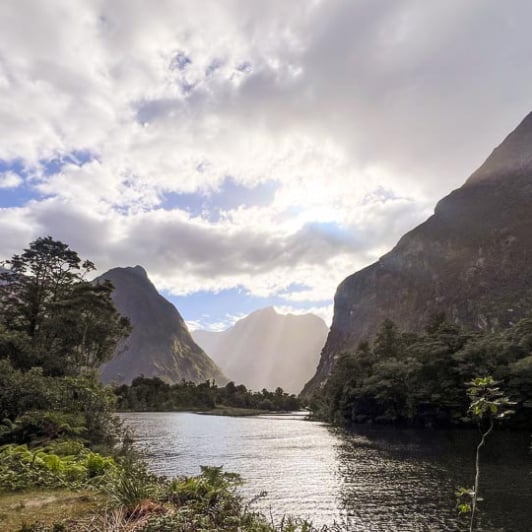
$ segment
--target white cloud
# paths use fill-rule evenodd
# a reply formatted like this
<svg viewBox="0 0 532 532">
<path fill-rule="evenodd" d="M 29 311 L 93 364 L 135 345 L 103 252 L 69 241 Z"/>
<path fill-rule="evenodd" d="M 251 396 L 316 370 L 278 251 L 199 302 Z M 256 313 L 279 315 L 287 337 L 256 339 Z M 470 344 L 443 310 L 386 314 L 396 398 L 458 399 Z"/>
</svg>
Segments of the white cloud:
<svg viewBox="0 0 532 532">
<path fill-rule="evenodd" d="M 440 5 L 419 0 L 373 2 L 366 0 L 231 2 L 160 0 L 156 6 L 140 1 L 32 0 L 0 4 L 0 162 L 16 161 L 25 169 L 26 183 L 46 198 L 0 211 L 0 256 L 10 256 L 37 236 L 50 233 L 96 261 L 101 267 L 142 263 L 159 286 L 177 294 L 242 286 L 251 294 L 261 296 L 282 293 L 293 283 L 309 286 L 306 291 L 287 293 L 287 300 L 315 302 L 331 299 L 340 280 L 388 250 L 403 233 L 424 219 L 441 196 L 461 184 L 478 163 L 529 110 L 532 81 L 528 62 L 532 49 L 528 24 L 532 9 L 524 0 L 505 6 L 495 0 L 450 1 Z M 235 183 L 250 187 L 270 181 L 276 185 L 272 204 L 234 208 L 194 215 L 177 208 L 163 209 L 165 193 L 218 193 L 229 175 Z M 67 160 L 59 172 L 51 175 L 45 161 L 68 156 L 77 149 L 91 154 L 88 162 Z M 0 188 L 16 187 L 22 178 L 8 171 L 0 179 Z"/>
<path fill-rule="evenodd" d="M 332 322 L 333 314 L 334 309 L 332 304 L 327 305 L 319 306 L 310 306 L 304 309 L 299 308 L 295 307 L 289 305 L 275 306 L 276 311 L 281 314 L 288 314 L 301 315 L 309 313 L 318 316 L 324 320 L 327 326 L 331 327 L 330 326 Z"/>
<path fill-rule="evenodd" d="M 0 189 L 11 189 L 19 187 L 23 183 L 23 179 L 17 174 L 13 172 L 9 171 L 8 172 L 0 173 Z"/>
</svg>

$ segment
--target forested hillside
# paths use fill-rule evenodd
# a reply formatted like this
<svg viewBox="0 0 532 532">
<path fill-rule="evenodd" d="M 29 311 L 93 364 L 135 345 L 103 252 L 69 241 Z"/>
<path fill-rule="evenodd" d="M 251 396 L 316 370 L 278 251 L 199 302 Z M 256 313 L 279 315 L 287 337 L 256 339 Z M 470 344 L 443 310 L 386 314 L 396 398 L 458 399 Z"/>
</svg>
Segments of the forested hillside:
<svg viewBox="0 0 532 532">
<path fill-rule="evenodd" d="M 372 343 L 362 342 L 356 351 L 346 351 L 339 356 L 335 368 L 322 389 L 316 390 L 311 401 L 311 408 L 317 417 L 345 425 L 356 423 L 389 423 L 419 426 L 445 426 L 472 423 L 467 414 L 469 404 L 466 393 L 467 383 L 478 377 L 492 376 L 497 382 L 497 386 L 514 402 L 515 413 L 507 419 L 507 426 L 532 429 L 532 318 L 524 319 L 501 332 L 486 332 L 463 328 L 445 320 L 443 314 L 432 318 L 422 333 L 403 332 L 389 319 L 382 324 Z"/>
</svg>

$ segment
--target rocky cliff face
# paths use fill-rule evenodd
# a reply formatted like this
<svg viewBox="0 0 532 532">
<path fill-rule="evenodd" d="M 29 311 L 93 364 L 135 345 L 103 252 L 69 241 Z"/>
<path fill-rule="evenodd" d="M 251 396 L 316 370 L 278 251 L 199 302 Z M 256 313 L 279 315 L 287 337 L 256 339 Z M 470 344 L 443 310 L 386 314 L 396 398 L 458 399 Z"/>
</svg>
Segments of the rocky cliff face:
<svg viewBox="0 0 532 532">
<path fill-rule="evenodd" d="M 482 329 L 490 329 L 506 326 L 530 313 L 532 300 L 532 112 L 504 141 L 462 187 L 454 191 L 438 203 L 433 216 L 403 237 L 394 249 L 377 262 L 345 279 L 336 290 L 333 323 L 315 375 L 304 389 L 308 392 L 324 381 L 330 372 L 339 353 L 355 349 L 361 340 L 370 339 L 384 319 L 390 318 L 405 330 L 417 331 L 423 328 L 430 314 L 442 312 L 457 323 Z"/>
<path fill-rule="evenodd" d="M 132 334 L 120 343 L 112 360 L 101 367 L 101 375 L 104 382 L 130 383 L 132 379 L 142 374 L 147 377 L 157 376 L 170 383 L 179 382 L 183 379 L 197 383 L 214 378 L 218 384 L 223 384 L 228 381 L 216 365 L 192 339 L 184 321 L 175 307 L 158 293 L 141 266 L 130 268 L 115 268 L 97 278 L 110 280 L 114 284 L 113 300 L 118 311 L 129 318 L 132 326 Z"/>
<path fill-rule="evenodd" d="M 269 307 L 257 311 L 240 320 L 231 328 L 223 332 L 195 331 L 191 333 L 195 340 L 223 370 L 227 377 L 239 384 L 243 384 L 254 390 L 282 388 L 289 393 L 299 393 L 305 383 L 313 374 L 328 332 L 328 328 L 322 319 L 312 314 L 300 315 L 279 315 L 273 308 Z"/>
</svg>

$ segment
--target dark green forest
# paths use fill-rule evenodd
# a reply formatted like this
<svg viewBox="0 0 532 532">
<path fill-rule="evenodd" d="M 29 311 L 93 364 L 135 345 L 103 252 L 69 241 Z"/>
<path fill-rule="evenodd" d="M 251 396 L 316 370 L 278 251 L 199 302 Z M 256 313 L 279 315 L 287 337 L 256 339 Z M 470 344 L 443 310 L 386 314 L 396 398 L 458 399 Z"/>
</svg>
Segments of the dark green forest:
<svg viewBox="0 0 532 532">
<path fill-rule="evenodd" d="M 492 376 L 509 399 L 515 402 L 515 413 L 505 422 L 509 427 L 527 429 L 532 428 L 532 319 L 525 319 L 504 330 L 491 332 L 465 329 L 446 320 L 443 314 L 431 318 L 423 333 L 418 334 L 402 331 L 390 320 L 385 321 L 372 343 L 362 343 L 355 352 L 342 354 L 323 388 L 315 392 L 308 403 L 315 417 L 343 425 L 358 423 L 383 423 L 416 426 L 446 426 L 472 423 L 467 414 L 469 404 L 466 393 L 467 383 L 478 377 Z"/>
<path fill-rule="evenodd" d="M 125 385 L 117 387 L 114 391 L 118 399 L 118 406 L 119 410 L 147 411 L 151 410 L 166 411 L 192 409 L 211 409 L 222 406 L 227 407 L 271 411 L 290 411 L 297 410 L 301 407 L 299 399 L 295 395 L 291 395 L 278 388 L 273 392 L 264 389 L 260 392 L 252 392 L 243 385 L 236 385 L 232 381 L 223 387 L 219 387 L 209 381 L 198 384 L 190 382 L 184 382 L 172 385 L 166 383 L 159 378 L 148 378 L 141 376 L 132 381 L 131 386 Z"/>
</svg>

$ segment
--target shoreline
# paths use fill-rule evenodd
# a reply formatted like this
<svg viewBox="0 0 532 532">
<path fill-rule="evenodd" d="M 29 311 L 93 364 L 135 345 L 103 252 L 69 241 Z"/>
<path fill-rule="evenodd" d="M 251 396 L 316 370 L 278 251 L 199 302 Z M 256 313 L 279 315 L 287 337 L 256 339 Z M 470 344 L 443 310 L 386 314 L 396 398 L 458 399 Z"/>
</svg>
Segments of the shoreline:
<svg viewBox="0 0 532 532">
<path fill-rule="evenodd" d="M 308 412 L 304 410 L 298 411 L 277 411 L 246 408 L 226 407 L 222 405 L 213 409 L 190 408 L 166 410 L 117 410 L 115 414 L 146 413 L 191 413 L 201 415 L 205 415 L 233 417 L 248 417 L 264 415 L 284 415 L 296 412 Z"/>
</svg>

